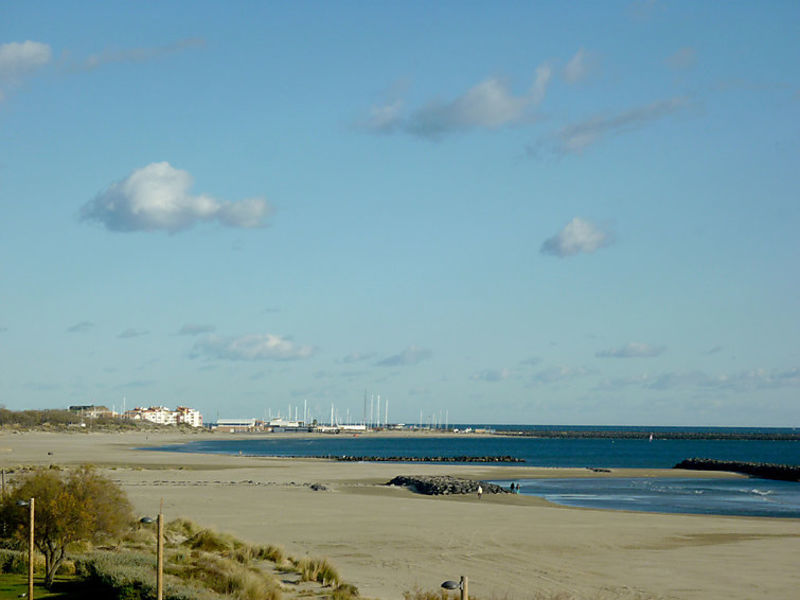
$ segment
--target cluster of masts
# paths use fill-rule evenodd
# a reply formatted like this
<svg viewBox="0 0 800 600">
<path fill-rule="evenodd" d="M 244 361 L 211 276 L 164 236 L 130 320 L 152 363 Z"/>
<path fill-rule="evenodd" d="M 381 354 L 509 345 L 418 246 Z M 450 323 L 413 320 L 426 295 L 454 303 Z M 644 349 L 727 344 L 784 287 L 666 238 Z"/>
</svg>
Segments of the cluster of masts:
<svg viewBox="0 0 800 600">
<path fill-rule="evenodd" d="M 385 406 L 383 416 L 383 420 L 381 423 L 381 395 L 369 394 L 369 412 L 367 412 L 367 392 L 365 389 L 364 396 L 364 403 L 362 417 L 362 424 L 370 428 L 381 427 L 387 427 L 389 423 L 388 418 L 389 403 L 388 398 L 384 398 Z"/>
<path fill-rule="evenodd" d="M 331 427 L 354 426 L 361 426 L 366 429 L 387 428 L 391 425 L 389 421 L 389 399 L 378 394 L 364 391 L 362 414 L 359 421 L 348 407 L 342 415 L 332 401 L 328 418 L 320 418 L 309 410 L 308 401 L 304 400 L 302 406 L 289 404 L 284 418 L 280 410 L 273 414 L 273 409 L 264 409 L 264 420 L 268 422 L 280 421 L 299 426 L 308 426 L 314 422 L 325 423 Z M 441 429 L 448 430 L 449 411 L 445 410 L 434 411 L 427 415 L 420 409 L 418 424 L 418 428 Z"/>
</svg>

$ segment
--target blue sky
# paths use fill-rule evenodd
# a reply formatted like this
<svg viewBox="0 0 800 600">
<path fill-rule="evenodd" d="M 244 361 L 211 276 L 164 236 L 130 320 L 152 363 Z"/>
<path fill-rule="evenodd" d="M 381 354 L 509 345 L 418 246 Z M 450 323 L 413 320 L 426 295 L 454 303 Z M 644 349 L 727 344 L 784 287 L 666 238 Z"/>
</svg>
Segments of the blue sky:
<svg viewBox="0 0 800 600">
<path fill-rule="evenodd" d="M 360 419 L 365 391 L 389 400 L 390 420 L 510 423 L 797 426 L 800 422 L 800 319 L 798 161 L 800 154 L 800 6 L 795 2 L 641 2 L 334 2 L 2 3 L 0 17 L 0 403 L 15 409 L 89 404 L 195 406 L 209 419 L 283 413 L 306 402 L 314 416 Z"/>
</svg>

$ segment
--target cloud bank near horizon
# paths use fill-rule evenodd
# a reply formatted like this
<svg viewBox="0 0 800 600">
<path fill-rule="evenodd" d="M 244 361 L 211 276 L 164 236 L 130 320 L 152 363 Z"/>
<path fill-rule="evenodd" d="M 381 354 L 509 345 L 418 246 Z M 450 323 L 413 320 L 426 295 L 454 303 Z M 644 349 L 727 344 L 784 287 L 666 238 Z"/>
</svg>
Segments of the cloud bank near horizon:
<svg viewBox="0 0 800 600">
<path fill-rule="evenodd" d="M 249 334 L 236 337 L 211 335 L 195 342 L 190 354 L 192 358 L 204 358 L 237 361 L 261 361 L 265 360 L 282 361 L 289 361 L 309 358 L 315 352 L 312 346 L 298 344 L 290 339 L 276 334 L 267 333 L 265 334 Z"/>
</svg>

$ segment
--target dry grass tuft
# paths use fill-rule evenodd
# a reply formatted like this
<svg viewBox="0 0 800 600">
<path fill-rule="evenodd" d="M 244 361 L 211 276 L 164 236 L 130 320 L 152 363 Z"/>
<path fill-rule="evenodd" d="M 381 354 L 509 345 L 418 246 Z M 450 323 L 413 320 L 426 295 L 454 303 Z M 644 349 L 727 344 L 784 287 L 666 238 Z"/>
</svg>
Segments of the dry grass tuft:
<svg viewBox="0 0 800 600">
<path fill-rule="evenodd" d="M 312 558 L 307 557 L 295 562 L 295 567 L 300 576 L 303 581 L 315 581 L 324 585 L 339 585 L 341 582 L 341 578 L 337 571 L 326 559 Z"/>
</svg>

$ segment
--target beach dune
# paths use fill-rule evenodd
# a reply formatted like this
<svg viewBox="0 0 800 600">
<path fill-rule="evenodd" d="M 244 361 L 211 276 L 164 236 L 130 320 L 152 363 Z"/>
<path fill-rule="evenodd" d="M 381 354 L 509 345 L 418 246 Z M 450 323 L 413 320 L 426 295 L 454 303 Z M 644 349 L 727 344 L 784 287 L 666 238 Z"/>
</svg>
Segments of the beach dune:
<svg viewBox="0 0 800 600">
<path fill-rule="evenodd" d="M 140 515 L 156 513 L 162 498 L 167 519 L 183 516 L 253 542 L 280 544 L 292 555 L 326 556 L 365 597 L 396 600 L 412 588 L 437 589 L 442 581 L 468 575 L 471 593 L 482 598 L 532 598 L 538 593 L 567 593 L 580 598 L 790 599 L 800 587 L 796 558 L 800 540 L 800 520 L 636 513 L 555 507 L 539 499 L 508 495 L 430 497 L 382 485 L 396 475 L 447 474 L 485 479 L 515 477 L 587 476 L 586 470 L 435 464 L 342 463 L 304 459 L 277 459 L 145 451 L 140 446 L 187 441 L 195 436 L 167 434 L 91 434 L 5 433 L 0 436 L 0 466 L 95 463 L 123 487 Z M 609 475 L 675 476 L 673 471 L 616 470 Z M 313 483 L 323 484 L 325 491 L 311 489 Z"/>
</svg>

